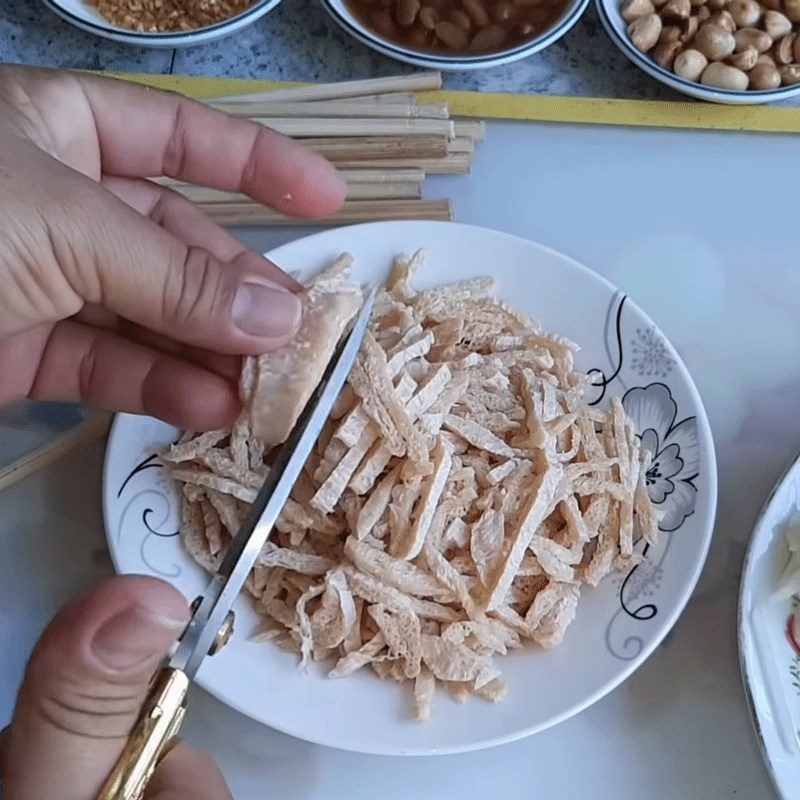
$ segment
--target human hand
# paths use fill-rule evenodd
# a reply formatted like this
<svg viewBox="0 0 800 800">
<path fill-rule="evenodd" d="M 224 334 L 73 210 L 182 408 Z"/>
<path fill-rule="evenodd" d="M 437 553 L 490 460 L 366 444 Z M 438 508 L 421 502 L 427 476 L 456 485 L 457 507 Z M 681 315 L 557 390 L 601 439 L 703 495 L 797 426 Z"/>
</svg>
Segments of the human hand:
<svg viewBox="0 0 800 800">
<path fill-rule="evenodd" d="M 293 141 L 249 121 L 228 116 L 175 95 L 119 81 L 73 73 L 17 67 L 0 67 L 0 407 L 17 398 L 80 401 L 99 408 L 155 415 L 186 429 L 203 430 L 229 425 L 240 409 L 235 385 L 242 355 L 258 354 L 286 343 L 296 329 L 300 312 L 296 282 L 238 242 L 181 196 L 145 179 L 163 175 L 224 190 L 239 191 L 282 212 L 300 217 L 322 216 L 339 210 L 347 186 L 330 163 Z"/>
<path fill-rule="evenodd" d="M 94 800 L 121 753 L 144 700 L 150 679 L 191 616 L 186 600 L 168 584 L 152 578 L 127 576 L 113 578 L 66 606 L 51 623 L 34 650 L 19 695 L 12 725 L 0 738 L 0 776 L 3 800 Z M 144 800 L 230 800 L 231 796 L 217 766 L 206 756 L 180 742 L 160 763 L 149 785 Z"/>
</svg>

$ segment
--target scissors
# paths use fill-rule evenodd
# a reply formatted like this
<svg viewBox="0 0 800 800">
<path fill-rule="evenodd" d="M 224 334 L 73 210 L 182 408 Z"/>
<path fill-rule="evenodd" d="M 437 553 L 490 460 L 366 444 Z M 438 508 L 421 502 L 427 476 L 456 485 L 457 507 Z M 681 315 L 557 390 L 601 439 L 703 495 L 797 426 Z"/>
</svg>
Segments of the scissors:
<svg viewBox="0 0 800 800">
<path fill-rule="evenodd" d="M 287 441 L 283 444 L 267 477 L 238 533 L 233 539 L 219 568 L 204 592 L 192 605 L 193 614 L 171 658 L 153 677 L 139 716 L 120 757 L 99 793 L 97 800 L 140 800 L 157 765 L 175 743 L 185 717 L 187 692 L 206 656 L 218 653 L 232 637 L 234 621 L 233 604 L 240 592 L 261 550 L 272 530 L 306 461 L 317 441 L 358 354 L 369 320 L 375 296 L 374 288 L 369 293 L 349 332 L 340 339 L 320 383 L 310 398 Z"/>
</svg>

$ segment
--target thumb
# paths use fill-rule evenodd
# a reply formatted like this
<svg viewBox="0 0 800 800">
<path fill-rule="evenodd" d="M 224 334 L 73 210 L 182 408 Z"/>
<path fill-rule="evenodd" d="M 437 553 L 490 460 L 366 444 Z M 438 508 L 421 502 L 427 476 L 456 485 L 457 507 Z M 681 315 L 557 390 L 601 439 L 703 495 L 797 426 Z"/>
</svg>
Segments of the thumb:
<svg viewBox="0 0 800 800">
<path fill-rule="evenodd" d="M 180 743 L 169 752 L 159 764 L 147 788 L 146 796 L 147 800 L 233 800 L 224 778 L 214 761 L 208 756 Z"/>
<path fill-rule="evenodd" d="M 113 767 L 136 720 L 153 673 L 187 623 L 190 613 L 186 600 L 169 585 L 151 578 L 129 576 L 114 578 L 68 605 L 53 621 L 37 645 L 27 668 L 5 750 L 2 779 L 4 800 L 85 800 L 96 797 L 102 784 Z"/>
</svg>

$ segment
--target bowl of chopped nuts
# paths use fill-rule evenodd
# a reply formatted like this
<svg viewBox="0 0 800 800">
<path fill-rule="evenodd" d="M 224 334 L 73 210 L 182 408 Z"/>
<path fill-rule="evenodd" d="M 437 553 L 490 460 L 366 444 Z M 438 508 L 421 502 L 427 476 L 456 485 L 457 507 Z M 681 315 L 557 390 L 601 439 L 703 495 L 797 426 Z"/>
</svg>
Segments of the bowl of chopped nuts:
<svg viewBox="0 0 800 800">
<path fill-rule="evenodd" d="M 45 6 L 68 22 L 83 30 L 111 40 L 142 47 L 173 48 L 197 45 L 227 36 L 254 22 L 279 4 L 279 0 L 166 0 L 42 0 Z"/>
<path fill-rule="evenodd" d="M 800 0 L 595 0 L 604 27 L 612 39 L 629 59 L 657 80 L 689 96 L 713 102 L 735 104 L 757 104 L 785 99 L 800 92 Z"/>
<path fill-rule="evenodd" d="M 558 40 L 572 28 L 588 5 L 588 0 L 385 0 L 379 4 L 371 0 L 322 0 L 322 4 L 337 24 L 355 38 L 378 52 L 400 61 L 432 69 L 460 71 L 482 69 L 508 64 L 538 52 Z"/>
</svg>

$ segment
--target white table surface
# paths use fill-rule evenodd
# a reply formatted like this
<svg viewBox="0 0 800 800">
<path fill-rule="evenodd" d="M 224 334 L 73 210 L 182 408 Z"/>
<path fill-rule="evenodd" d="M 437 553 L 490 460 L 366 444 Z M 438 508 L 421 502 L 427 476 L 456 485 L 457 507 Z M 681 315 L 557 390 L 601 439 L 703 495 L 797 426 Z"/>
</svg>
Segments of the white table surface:
<svg viewBox="0 0 800 800">
<path fill-rule="evenodd" d="M 491 123 L 471 177 L 434 180 L 430 195 L 447 193 L 455 199 L 457 220 L 511 231 L 562 250 L 615 281 L 647 310 L 681 352 L 707 405 L 716 440 L 720 480 L 719 517 L 709 559 L 694 597 L 669 638 L 626 683 L 587 711 L 549 731 L 511 745 L 468 755 L 411 761 L 354 755 L 305 744 L 246 720 L 198 690 L 191 699 L 187 739 L 217 755 L 238 800 L 360 798 L 575 798 L 666 800 L 776 797 L 758 751 L 739 678 L 735 614 L 739 573 L 745 545 L 764 497 L 800 447 L 800 246 L 795 209 L 800 166 L 793 137 Z M 0 727 L 8 719 L 25 660 L 38 634 L 64 598 L 112 571 L 105 550 L 99 499 L 102 447 L 94 446 L 0 495 Z M 296 230 L 244 233 L 246 241 L 263 249 L 301 234 Z"/>
</svg>

